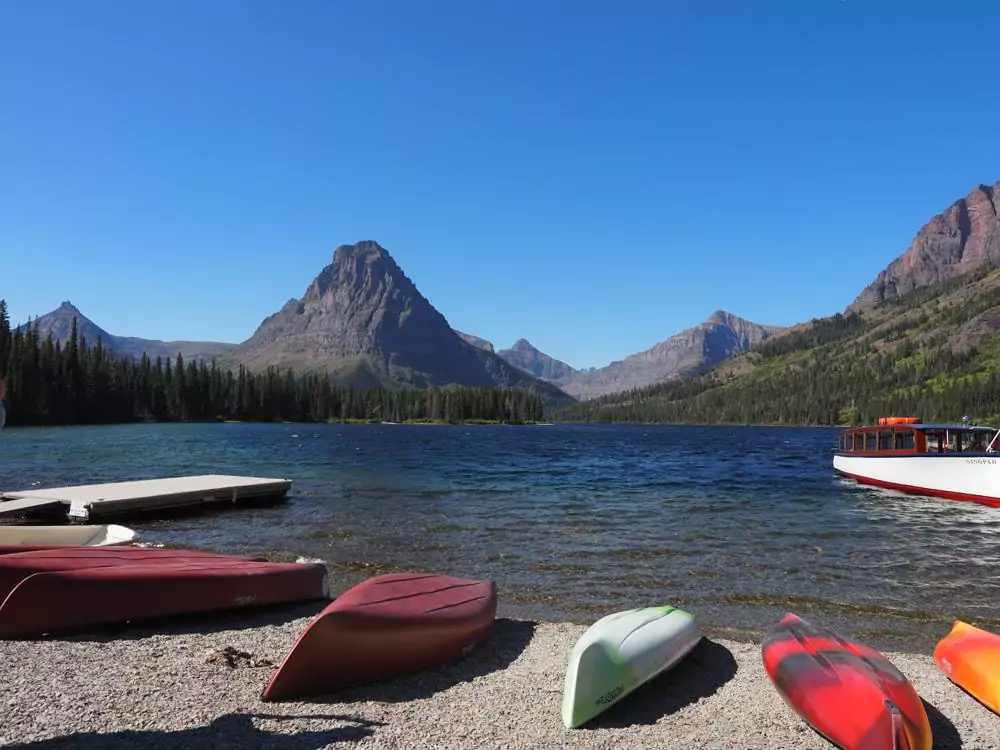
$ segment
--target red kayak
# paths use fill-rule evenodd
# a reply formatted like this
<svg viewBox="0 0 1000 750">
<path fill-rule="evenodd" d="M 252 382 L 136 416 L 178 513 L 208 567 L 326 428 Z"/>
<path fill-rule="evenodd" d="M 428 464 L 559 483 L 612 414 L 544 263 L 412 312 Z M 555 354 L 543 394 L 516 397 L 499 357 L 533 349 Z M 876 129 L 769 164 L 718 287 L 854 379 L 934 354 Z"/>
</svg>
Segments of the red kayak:
<svg viewBox="0 0 1000 750">
<path fill-rule="evenodd" d="M 156 617 L 209 612 L 329 597 L 326 568 L 322 564 L 274 563 L 205 555 L 200 557 L 176 557 L 125 565 L 55 570 L 31 573 L 16 585 L 0 606 L 0 637 L 11 638 Z"/>
<path fill-rule="evenodd" d="M 111 547 L 78 546 L 72 547 L 50 548 L 0 555 L 0 601 L 26 577 L 35 573 L 68 570 L 80 570 L 101 567 L 113 567 L 204 560 L 247 562 L 265 562 L 263 557 L 243 557 L 210 552 L 172 549 L 129 547 Z"/>
<path fill-rule="evenodd" d="M 790 612 L 768 632 L 762 644 L 762 652 L 765 670 L 786 703 L 805 721 L 823 736 L 844 750 L 931 750 L 933 743 L 931 729 L 922 701 L 910 682 L 890 661 L 873 649 L 841 638 L 827 629 L 815 626 Z"/>
<path fill-rule="evenodd" d="M 457 660 L 487 639 L 492 630 L 497 606 L 497 590 L 494 581 L 458 578 L 431 574 L 401 573 L 374 577 L 350 589 L 333 602 L 311 622 L 293 645 L 263 692 L 263 700 L 275 700 L 331 690 L 342 686 L 389 677 Z"/>
</svg>

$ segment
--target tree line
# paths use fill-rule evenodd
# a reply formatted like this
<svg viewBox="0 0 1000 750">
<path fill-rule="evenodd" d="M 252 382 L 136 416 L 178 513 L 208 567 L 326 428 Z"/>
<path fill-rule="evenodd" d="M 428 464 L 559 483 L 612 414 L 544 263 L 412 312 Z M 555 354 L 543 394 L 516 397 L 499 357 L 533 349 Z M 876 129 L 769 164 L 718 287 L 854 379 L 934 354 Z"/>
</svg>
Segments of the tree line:
<svg viewBox="0 0 1000 750">
<path fill-rule="evenodd" d="M 271 368 L 255 374 L 240 365 L 236 373 L 202 361 L 184 361 L 179 353 L 175 359 L 143 356 L 137 360 L 119 357 L 105 349 L 100 339 L 91 344 L 78 334 L 74 317 L 67 342 L 53 341 L 51 333 L 42 339 L 31 325 L 12 330 L 5 301 L 0 298 L 0 379 L 5 380 L 7 425 L 61 425 L 161 421 L 205 421 L 212 420 L 320 422 L 350 420 L 403 421 L 412 420 L 529 422 L 543 419 L 543 403 L 538 395 L 525 389 L 452 387 L 423 389 L 341 388 L 326 374 L 296 373 Z"/>
</svg>

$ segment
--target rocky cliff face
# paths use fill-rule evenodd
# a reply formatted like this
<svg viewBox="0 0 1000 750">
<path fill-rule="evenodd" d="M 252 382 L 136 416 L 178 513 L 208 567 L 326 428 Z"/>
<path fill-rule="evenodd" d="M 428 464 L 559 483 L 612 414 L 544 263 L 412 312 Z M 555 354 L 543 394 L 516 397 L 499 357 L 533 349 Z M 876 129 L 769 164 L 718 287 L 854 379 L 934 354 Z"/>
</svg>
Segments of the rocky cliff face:
<svg viewBox="0 0 1000 750">
<path fill-rule="evenodd" d="M 527 340 L 522 338 L 517 341 L 511 348 L 499 351 L 498 355 L 512 365 L 539 378 L 552 382 L 563 383 L 569 382 L 578 371 L 569 365 L 545 354 L 530 344 Z"/>
<path fill-rule="evenodd" d="M 565 392 L 579 398 L 589 398 L 688 376 L 703 371 L 745 351 L 783 328 L 753 323 L 720 309 L 702 323 L 668 338 L 650 348 L 600 368 L 578 370 L 541 352 L 521 338 L 511 349 L 499 351 L 499 355 L 515 366 L 557 385 Z"/>
<path fill-rule="evenodd" d="M 414 387 L 443 386 L 451 384 L 470 386 L 517 386 L 531 388 L 550 400 L 564 402 L 569 398 L 558 389 L 510 366 L 489 350 L 471 345 L 457 334 L 404 273 L 385 249 L 372 240 L 336 248 L 331 263 L 321 271 L 300 300 L 290 300 L 276 313 L 264 320 L 252 336 L 232 351 L 226 362 L 231 365 L 242 364 L 257 372 L 269 366 L 290 367 L 299 372 L 321 370 L 357 387 L 400 384 Z"/>
<path fill-rule="evenodd" d="M 922 227 L 907 250 L 884 269 L 847 309 L 847 312 L 858 311 L 886 300 L 898 297 L 914 290 L 963 275 L 989 265 L 996 268 L 1000 263 L 1000 220 L 998 216 L 998 200 L 1000 196 L 1000 181 L 992 186 L 980 185 L 940 214 L 934 217 Z"/>
<path fill-rule="evenodd" d="M 31 326 L 43 339 L 51 333 L 54 341 L 65 342 L 70 338 L 73 317 L 77 319 L 78 336 L 85 338 L 88 346 L 93 346 L 100 339 L 105 350 L 120 357 L 140 359 L 144 352 L 153 361 L 158 357 L 174 359 L 179 352 L 185 360 L 208 360 L 232 348 L 233 344 L 218 342 L 180 341 L 165 341 L 115 335 L 108 332 L 89 319 L 72 302 L 64 301 L 54 310 L 31 321 Z M 23 328 L 28 324 L 22 324 L 19 328 Z"/>
<path fill-rule="evenodd" d="M 474 335 L 455 330 L 455 333 L 465 341 L 475 347 L 486 351 L 493 352 L 495 351 L 494 345 L 490 342 L 484 339 Z"/>
</svg>

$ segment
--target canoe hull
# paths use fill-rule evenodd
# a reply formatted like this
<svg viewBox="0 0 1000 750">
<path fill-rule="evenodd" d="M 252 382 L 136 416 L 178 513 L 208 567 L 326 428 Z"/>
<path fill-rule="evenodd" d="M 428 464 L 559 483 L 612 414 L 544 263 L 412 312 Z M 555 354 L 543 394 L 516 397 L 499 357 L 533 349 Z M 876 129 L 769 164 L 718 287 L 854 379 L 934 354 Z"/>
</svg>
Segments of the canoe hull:
<svg viewBox="0 0 1000 750">
<path fill-rule="evenodd" d="M 289 651 L 262 694 L 263 700 L 278 700 L 335 690 L 342 687 L 400 675 L 460 659 L 488 638 L 493 628 L 497 604 L 497 589 L 493 581 L 424 574 L 402 573 L 374 577 L 350 589 L 329 605 L 306 628 Z"/>
<path fill-rule="evenodd" d="M 933 742 L 929 721 L 922 702 L 909 680 L 882 654 L 865 646 L 841 638 L 831 631 L 814 625 L 789 613 L 768 632 L 762 644 L 764 667 L 775 688 L 792 710 L 823 736 L 845 750 L 881 750 L 885 748 L 900 750 L 931 750 Z"/>
<path fill-rule="evenodd" d="M 612 614 L 598 620 L 579 639 L 570 655 L 564 682 L 562 710 L 563 723 L 568 728 L 575 728 L 587 722 L 624 698 L 640 686 L 672 667 L 693 649 L 701 639 L 700 629 L 695 618 L 687 612 L 669 606 L 640 608 Z"/>
<path fill-rule="evenodd" d="M 265 558 L 235 556 L 218 553 L 176 549 L 106 546 L 102 547 L 79 546 L 75 547 L 48 547 L 0 555 L 0 600 L 7 596 L 22 580 L 35 573 L 85 569 L 103 567 L 119 567 L 169 562 L 178 563 L 209 559 L 217 561 L 243 561 L 265 562 Z"/>
<path fill-rule="evenodd" d="M 175 558 L 152 562 L 79 569 L 68 569 L 31 573 L 15 586 L 0 605 L 0 638 L 13 638 L 59 632 L 100 625 L 170 616 L 212 612 L 329 597 L 327 571 L 322 564 L 279 563 L 261 562 L 236 559 L 206 558 Z"/>
<path fill-rule="evenodd" d="M 31 525 L 0 525 L 0 546 L 23 545 L 48 546 L 52 545 L 75 546 L 98 546 L 131 544 L 139 539 L 135 531 L 124 526 L 110 524 L 108 525 L 59 525 L 53 526 Z"/>
<path fill-rule="evenodd" d="M 935 662 L 948 678 L 994 712 L 1000 713 L 1000 636 L 960 621 L 955 621 L 952 630 L 939 641 L 934 651 Z"/>
</svg>

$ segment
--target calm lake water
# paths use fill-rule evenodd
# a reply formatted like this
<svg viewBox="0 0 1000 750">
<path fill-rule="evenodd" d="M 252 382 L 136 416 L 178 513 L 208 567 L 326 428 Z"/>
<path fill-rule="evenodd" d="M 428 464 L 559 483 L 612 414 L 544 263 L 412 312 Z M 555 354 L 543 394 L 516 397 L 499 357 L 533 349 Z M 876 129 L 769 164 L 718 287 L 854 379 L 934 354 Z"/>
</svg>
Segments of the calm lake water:
<svg viewBox="0 0 1000 750">
<path fill-rule="evenodd" d="M 335 592 L 377 573 L 408 569 L 496 579 L 501 595 L 500 615 L 588 622 L 610 611 L 671 602 L 696 614 L 709 634 L 757 638 L 787 610 L 811 617 L 881 648 L 932 648 L 957 616 L 1000 627 L 1000 510 L 960 502 L 919 498 L 860 486 L 837 478 L 830 463 L 838 432 L 834 429 L 575 425 L 487 427 L 398 425 L 210 424 L 1 430 L 0 435 L 0 487 L 5 490 L 189 474 L 224 473 L 293 478 L 289 503 L 264 510 L 230 511 L 133 525 L 146 541 L 284 558 L 318 558 L 328 563 Z"/>
</svg>

